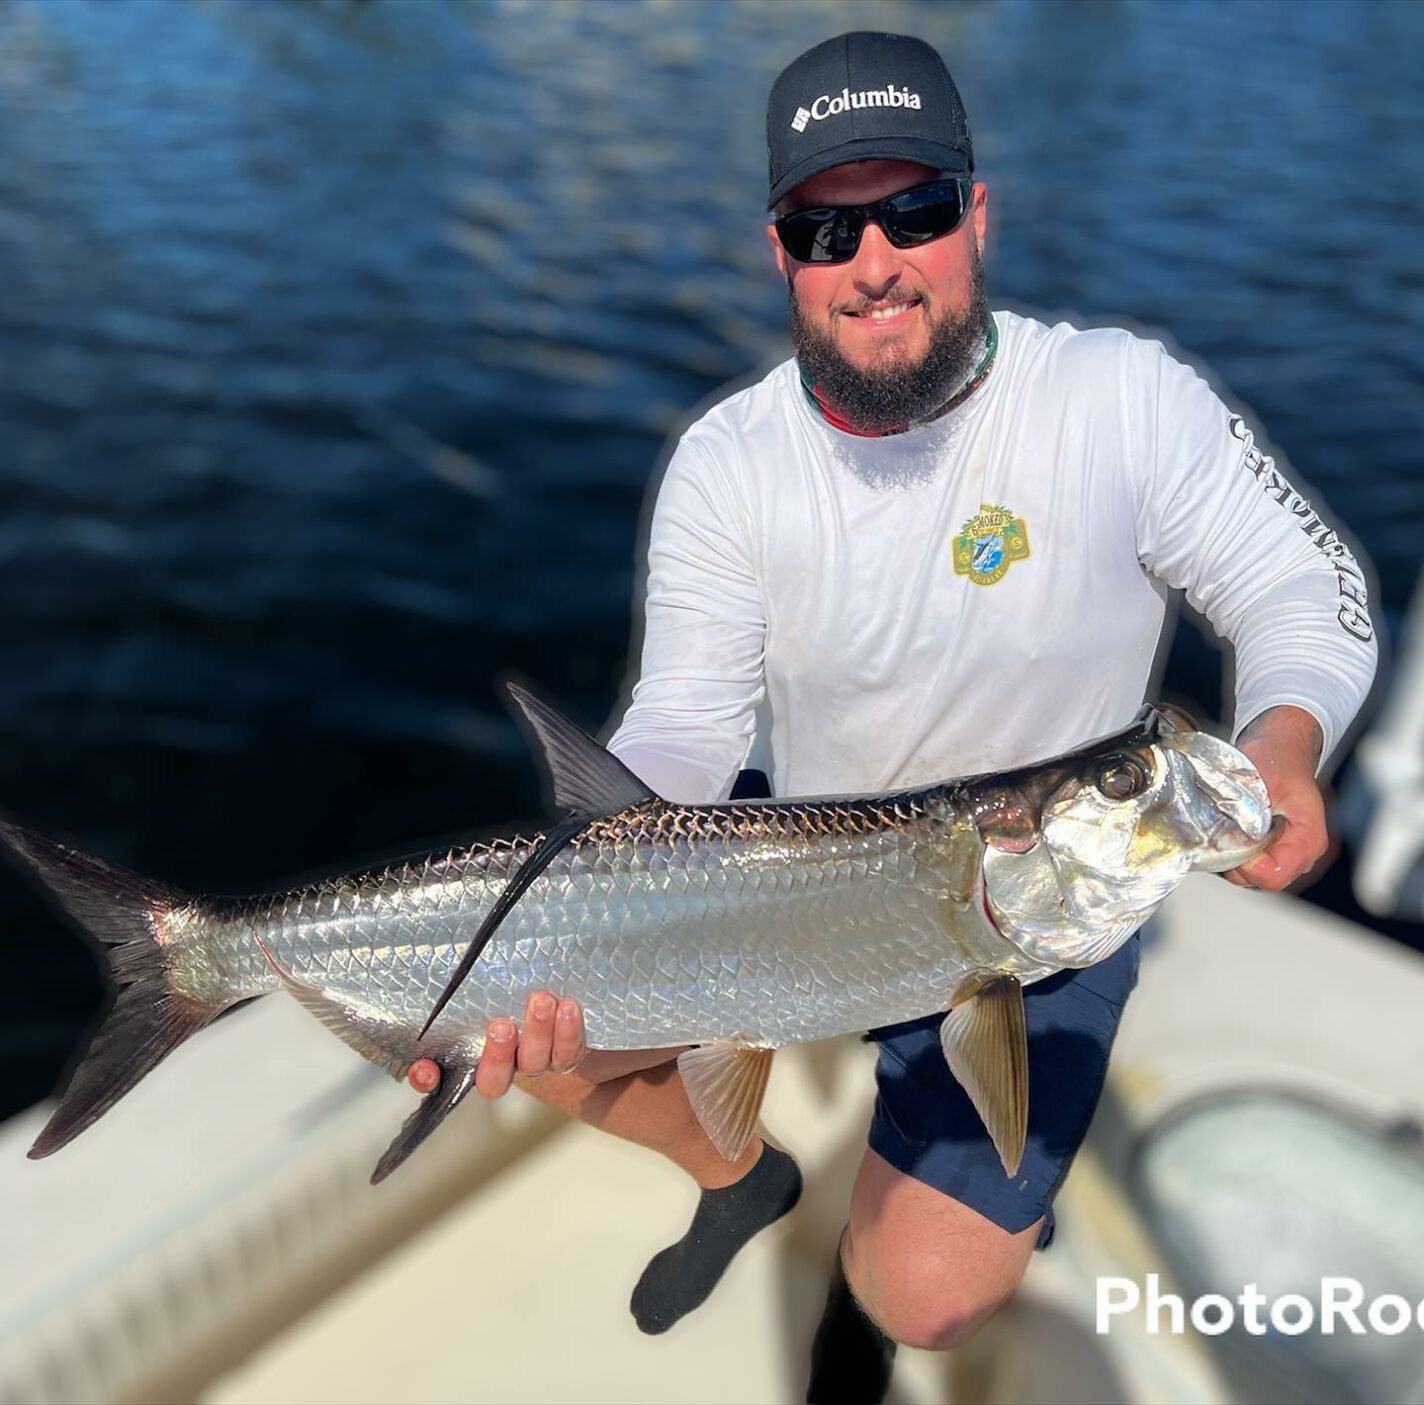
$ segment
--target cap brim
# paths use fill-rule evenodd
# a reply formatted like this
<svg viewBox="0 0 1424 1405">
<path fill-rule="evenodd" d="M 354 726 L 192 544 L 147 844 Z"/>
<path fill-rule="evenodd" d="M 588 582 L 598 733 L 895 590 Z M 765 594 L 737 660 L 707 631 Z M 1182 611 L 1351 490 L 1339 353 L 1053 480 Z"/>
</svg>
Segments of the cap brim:
<svg viewBox="0 0 1424 1405">
<path fill-rule="evenodd" d="M 972 173 L 972 165 L 965 153 L 949 144 L 922 138 L 876 136 L 849 140 L 816 153 L 787 170 L 771 189 L 767 202 L 768 211 L 799 184 L 828 169 L 853 162 L 880 159 L 908 161 L 928 166 L 947 173 L 965 175 Z"/>
</svg>

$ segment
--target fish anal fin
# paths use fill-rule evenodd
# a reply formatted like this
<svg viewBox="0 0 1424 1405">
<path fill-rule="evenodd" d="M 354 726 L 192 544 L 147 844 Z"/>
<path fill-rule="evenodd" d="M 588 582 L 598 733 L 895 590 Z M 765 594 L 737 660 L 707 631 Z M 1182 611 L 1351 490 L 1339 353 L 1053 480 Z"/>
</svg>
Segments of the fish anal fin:
<svg viewBox="0 0 1424 1405">
<path fill-rule="evenodd" d="M 474 1084 L 475 1066 L 452 1066 L 441 1064 L 441 1083 L 435 1090 L 425 1096 L 415 1111 L 408 1116 L 397 1135 L 379 1160 L 370 1178 L 372 1185 L 379 1184 L 409 1157 L 440 1124 L 451 1110 L 464 1098 Z"/>
<path fill-rule="evenodd" d="M 975 982 L 971 992 L 961 985 L 961 996 L 942 1022 L 939 1039 L 948 1065 L 978 1111 L 1008 1176 L 1016 1175 L 1022 1160 L 1027 1134 L 1028 1090 L 1028 1057 L 1022 988 L 1014 976 L 991 974 Z"/>
<path fill-rule="evenodd" d="M 253 938 L 285 989 L 330 1031 L 365 1058 L 388 1069 L 397 1078 L 403 1077 L 414 1059 L 410 1029 L 374 1008 L 348 999 L 339 999 L 318 988 L 299 981 L 276 958 L 272 951 L 254 932 Z"/>
<path fill-rule="evenodd" d="M 552 777 L 555 801 L 559 806 L 587 816 L 609 815 L 657 797 L 616 757 L 581 728 L 515 681 L 506 680 L 505 687 L 536 733 Z"/>
<path fill-rule="evenodd" d="M 724 1041 L 719 1041 L 685 1051 L 676 1060 L 692 1109 L 704 1131 L 722 1156 L 732 1162 L 740 1156 L 754 1132 L 768 1081 L 774 1050 Z"/>
</svg>

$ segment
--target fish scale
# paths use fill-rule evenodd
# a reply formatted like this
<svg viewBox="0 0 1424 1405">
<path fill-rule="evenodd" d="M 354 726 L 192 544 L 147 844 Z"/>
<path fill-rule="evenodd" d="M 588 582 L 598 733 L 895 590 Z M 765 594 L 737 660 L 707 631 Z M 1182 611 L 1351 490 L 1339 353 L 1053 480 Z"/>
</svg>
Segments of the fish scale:
<svg viewBox="0 0 1424 1405">
<path fill-rule="evenodd" d="M 771 1045 L 844 1033 L 924 1013 L 941 1005 L 968 963 L 966 948 L 942 926 L 935 906 L 944 887 L 945 825 L 926 810 L 927 791 L 884 805 L 669 807 L 633 822 L 604 821 L 579 838 L 536 880 L 481 958 L 479 979 L 467 982 L 437 1024 L 477 1038 L 495 1015 L 519 1015 L 528 992 L 547 986 L 581 1002 L 591 1046 L 608 1049 L 661 1047 L 733 1036 Z M 184 914 L 182 943 L 210 949 L 238 1000 L 275 990 L 279 979 L 252 938 L 255 932 L 291 977 L 336 997 L 365 1002 L 379 988 L 384 1006 L 418 1030 L 472 935 L 514 871 L 544 837 L 536 834 L 455 852 L 436 865 L 386 869 L 222 912 Z M 995 939 L 983 917 L 965 912 L 978 940 Z M 953 843 L 978 843 L 967 824 Z M 640 1002 L 626 998 L 636 986 L 648 992 Z"/>
</svg>

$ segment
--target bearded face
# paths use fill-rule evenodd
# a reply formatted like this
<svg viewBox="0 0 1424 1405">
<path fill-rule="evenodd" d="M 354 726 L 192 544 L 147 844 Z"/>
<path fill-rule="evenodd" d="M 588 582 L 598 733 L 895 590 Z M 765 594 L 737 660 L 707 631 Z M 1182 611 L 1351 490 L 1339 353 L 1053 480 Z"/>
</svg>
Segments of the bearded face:
<svg viewBox="0 0 1424 1405">
<path fill-rule="evenodd" d="M 971 293 L 968 306 L 961 310 L 941 305 L 937 310 L 928 298 L 922 304 L 927 334 L 918 349 L 890 337 L 857 356 L 843 347 L 823 324 L 803 312 L 793 283 L 789 288 L 790 326 L 798 364 L 820 395 L 854 426 L 879 433 L 901 429 L 934 418 L 972 377 L 983 354 L 985 330 L 991 316 L 985 292 L 981 254 L 976 242 L 971 248 Z"/>
<path fill-rule="evenodd" d="M 891 243 L 877 222 L 866 222 L 853 258 L 843 263 L 802 263 L 785 252 L 771 224 L 767 231 L 779 267 L 789 286 L 791 328 L 801 369 L 823 399 L 857 428 L 884 433 L 934 418 L 961 389 L 977 368 L 989 319 L 980 255 L 986 230 L 986 190 L 977 183 L 968 211 L 955 230 L 904 250 Z M 934 169 L 903 161 L 871 160 L 834 167 L 803 182 L 778 207 L 778 213 L 837 205 L 865 205 L 936 178 Z"/>
</svg>

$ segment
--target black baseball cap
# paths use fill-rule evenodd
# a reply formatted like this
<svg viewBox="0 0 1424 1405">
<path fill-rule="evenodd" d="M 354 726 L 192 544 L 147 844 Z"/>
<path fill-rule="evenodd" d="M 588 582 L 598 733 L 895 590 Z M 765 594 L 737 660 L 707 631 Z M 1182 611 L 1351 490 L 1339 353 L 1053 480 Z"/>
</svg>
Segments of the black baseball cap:
<svg viewBox="0 0 1424 1405">
<path fill-rule="evenodd" d="M 926 165 L 950 175 L 973 172 L 972 146 L 966 113 L 954 82 L 936 50 L 920 39 L 887 33 L 851 32 L 821 43 L 794 60 L 773 82 L 768 102 L 769 209 L 797 184 L 831 167 L 864 159 L 897 159 Z"/>
</svg>

